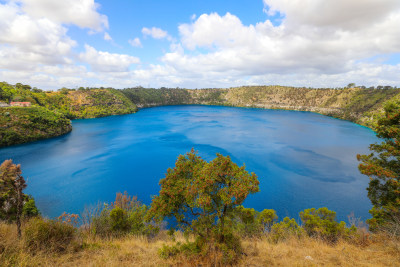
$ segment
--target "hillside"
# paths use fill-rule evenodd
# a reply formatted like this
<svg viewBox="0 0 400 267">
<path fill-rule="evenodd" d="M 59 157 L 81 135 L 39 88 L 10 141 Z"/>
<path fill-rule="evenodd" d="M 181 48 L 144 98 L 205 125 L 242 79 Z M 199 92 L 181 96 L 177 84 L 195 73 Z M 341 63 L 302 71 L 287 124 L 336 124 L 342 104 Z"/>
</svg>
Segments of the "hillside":
<svg viewBox="0 0 400 267">
<path fill-rule="evenodd" d="M 10 113 L 6 116 L 1 116 L 0 123 L 0 135 L 1 137 L 0 146 L 6 146 L 28 142 L 61 135 L 71 131 L 71 123 L 69 119 L 95 118 L 116 115 L 127 114 L 136 112 L 137 108 L 121 91 L 110 88 L 104 89 L 86 89 L 82 88 L 78 90 L 62 89 L 57 91 L 45 91 L 21 84 L 11 85 L 2 81 L 0 84 L 0 101 L 6 103 L 13 101 L 20 102 L 30 102 L 33 108 L 4 108 L 3 113 Z"/>
<path fill-rule="evenodd" d="M 7 108 L 0 108 L 0 147 L 23 143 L 43 139 L 62 135 L 72 131 L 71 121 L 62 114 L 58 112 L 54 112 L 42 107 L 9 107 Z"/>
<path fill-rule="evenodd" d="M 124 89 L 123 92 L 133 103 L 140 107 L 146 107 L 162 105 L 196 104 L 211 105 L 220 105 L 242 107 L 251 107 L 271 109 L 283 109 L 290 110 L 309 111 L 347 120 L 372 128 L 375 128 L 376 118 L 382 112 L 383 103 L 392 100 L 399 99 L 400 93 L 400 89 L 367 89 L 357 88 L 335 89 L 317 89 L 301 88 L 278 86 L 247 86 L 227 89 L 201 89 L 197 90 L 179 89 L 152 89 L 136 88 Z"/>
</svg>

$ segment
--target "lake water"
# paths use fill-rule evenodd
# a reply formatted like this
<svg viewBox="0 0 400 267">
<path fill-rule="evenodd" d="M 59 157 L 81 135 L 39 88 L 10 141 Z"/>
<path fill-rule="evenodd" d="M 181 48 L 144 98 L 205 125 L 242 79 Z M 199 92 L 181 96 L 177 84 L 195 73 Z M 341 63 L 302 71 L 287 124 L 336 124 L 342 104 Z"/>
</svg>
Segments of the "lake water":
<svg viewBox="0 0 400 267">
<path fill-rule="evenodd" d="M 378 140 L 372 130 L 349 122 L 307 112 L 204 106 L 170 106 L 144 109 L 135 114 L 95 119 L 73 120 L 73 131 L 65 136 L 18 146 L 0 149 L 0 161 L 11 158 L 22 165 L 23 175 L 28 181 L 28 187 L 25 192 L 33 195 L 43 215 L 51 217 L 59 216 L 63 212 L 78 213 L 88 204 L 114 200 L 116 192 L 126 191 L 148 205 L 151 201 L 151 196 L 159 193 L 159 179 L 164 178 L 167 168 L 173 167 L 177 156 L 195 148 L 204 159 L 212 160 L 217 152 L 230 156 L 239 166 L 245 163 L 247 170 L 257 174 L 260 182 L 260 192 L 248 197 L 244 206 L 261 210 L 268 208 L 276 209 L 280 217 L 289 216 L 299 219 L 298 213 L 307 208 L 327 207 L 337 212 L 339 219 L 346 220 L 351 212 L 365 220 L 369 217 L 368 211 L 371 207 L 367 194 L 368 178 L 358 172 L 356 153 L 368 153 L 368 145 Z"/>
</svg>

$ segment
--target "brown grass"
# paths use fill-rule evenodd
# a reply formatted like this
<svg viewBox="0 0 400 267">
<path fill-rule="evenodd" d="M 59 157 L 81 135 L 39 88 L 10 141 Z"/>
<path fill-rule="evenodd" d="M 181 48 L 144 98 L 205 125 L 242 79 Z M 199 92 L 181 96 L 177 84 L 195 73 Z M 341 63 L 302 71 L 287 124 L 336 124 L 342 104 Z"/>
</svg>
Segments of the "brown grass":
<svg viewBox="0 0 400 267">
<path fill-rule="evenodd" d="M 83 247 L 77 251 L 72 250 L 62 253 L 39 252 L 35 254 L 29 253 L 24 247 L 23 243 L 18 241 L 15 226 L 0 223 L 0 266 L 210 266 L 213 259 L 187 259 L 182 256 L 166 260 L 159 257 L 158 251 L 164 244 L 173 245 L 174 243 L 164 234 L 155 239 L 150 241 L 142 237 L 127 237 L 107 240 L 94 238 L 85 238 Z M 340 241 L 334 245 L 330 245 L 320 240 L 306 237 L 301 239 L 293 238 L 276 244 L 269 242 L 266 238 L 258 239 L 246 239 L 242 241 L 245 255 L 239 261 L 238 266 L 375 266 L 400 266 L 400 241 L 382 235 L 372 237 L 372 241 L 365 242 L 361 245 L 354 242 Z M 184 242 L 183 236 L 178 234 L 176 240 Z"/>
</svg>

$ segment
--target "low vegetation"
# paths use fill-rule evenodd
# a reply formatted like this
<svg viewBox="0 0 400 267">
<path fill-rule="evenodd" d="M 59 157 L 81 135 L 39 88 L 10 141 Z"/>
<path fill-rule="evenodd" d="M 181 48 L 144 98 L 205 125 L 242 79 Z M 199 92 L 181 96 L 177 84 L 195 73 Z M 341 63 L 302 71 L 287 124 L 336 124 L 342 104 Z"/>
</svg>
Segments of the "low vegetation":
<svg viewBox="0 0 400 267">
<path fill-rule="evenodd" d="M 93 118 L 133 113 L 137 111 L 136 107 L 121 91 L 110 88 L 94 89 L 89 89 L 81 88 L 78 90 L 72 90 L 64 88 L 55 92 L 51 91 L 45 91 L 22 84 L 11 85 L 4 82 L 0 82 L 0 101 L 6 104 L 11 101 L 22 102 L 30 102 L 33 107 L 0 107 L 0 147 L 14 145 L 62 135 L 72 130 L 70 119 Z"/>
<path fill-rule="evenodd" d="M 70 120 L 60 113 L 51 111 L 45 108 L 35 106 L 37 107 L 8 107 L 0 108 L 0 147 L 23 143 L 62 135 L 71 131 L 72 128 Z"/>
</svg>

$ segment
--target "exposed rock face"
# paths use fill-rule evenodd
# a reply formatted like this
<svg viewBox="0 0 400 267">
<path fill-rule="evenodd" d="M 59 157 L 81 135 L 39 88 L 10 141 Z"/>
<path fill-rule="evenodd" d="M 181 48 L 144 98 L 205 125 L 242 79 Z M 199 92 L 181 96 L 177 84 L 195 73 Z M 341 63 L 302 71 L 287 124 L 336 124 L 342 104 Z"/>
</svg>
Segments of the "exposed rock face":
<svg viewBox="0 0 400 267">
<path fill-rule="evenodd" d="M 390 100 L 394 100 L 399 99 L 400 89 L 362 89 L 358 88 L 338 89 L 313 89 L 278 86 L 248 86 L 226 89 L 202 89 L 198 90 L 178 89 L 153 89 L 135 88 L 123 90 L 123 93 L 134 103 L 139 107 L 147 107 L 163 105 L 195 104 L 212 105 L 219 105 L 243 107 L 251 107 L 271 109 L 280 109 L 306 111 L 314 112 L 355 122 L 368 127 L 374 128 L 378 116 L 382 113 L 384 103 Z"/>
</svg>

